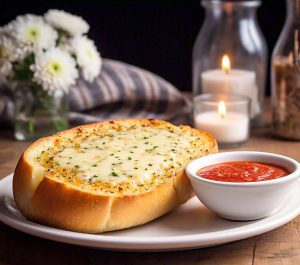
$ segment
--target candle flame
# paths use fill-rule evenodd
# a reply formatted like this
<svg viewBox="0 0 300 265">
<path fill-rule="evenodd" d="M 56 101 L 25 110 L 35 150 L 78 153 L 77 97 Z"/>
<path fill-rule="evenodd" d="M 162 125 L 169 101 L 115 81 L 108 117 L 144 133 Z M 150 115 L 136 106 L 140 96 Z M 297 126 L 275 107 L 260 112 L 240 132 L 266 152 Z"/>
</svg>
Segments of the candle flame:
<svg viewBox="0 0 300 265">
<path fill-rule="evenodd" d="M 226 53 L 222 58 L 222 70 L 227 74 L 228 74 L 231 68 L 230 60 L 228 55 Z"/>
<path fill-rule="evenodd" d="M 222 119 L 224 119 L 226 114 L 226 106 L 224 101 L 222 100 L 221 100 L 218 105 L 218 111 Z"/>
</svg>

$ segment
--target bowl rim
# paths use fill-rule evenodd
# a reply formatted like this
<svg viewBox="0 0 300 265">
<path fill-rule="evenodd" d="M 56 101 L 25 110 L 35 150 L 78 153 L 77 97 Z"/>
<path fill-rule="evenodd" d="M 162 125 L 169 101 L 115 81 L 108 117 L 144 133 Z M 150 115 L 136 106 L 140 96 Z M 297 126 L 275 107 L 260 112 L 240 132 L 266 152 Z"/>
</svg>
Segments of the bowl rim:
<svg viewBox="0 0 300 265">
<path fill-rule="evenodd" d="M 295 179 L 300 177 L 300 166 L 299 162 L 294 159 L 287 156 L 277 154 L 269 152 L 249 151 L 227 151 L 229 152 L 224 152 L 212 154 L 203 157 L 197 158 L 188 163 L 186 167 L 185 171 L 189 179 L 193 179 L 197 181 L 200 181 L 212 184 L 221 186 L 240 187 L 253 187 L 273 185 L 279 184 L 291 181 Z M 251 182 L 229 182 L 213 180 L 208 179 L 198 176 L 191 168 L 194 164 L 207 159 L 211 159 L 215 156 L 216 157 L 220 157 L 229 155 L 233 155 L 237 156 L 242 155 L 256 155 L 260 157 L 264 156 L 269 157 L 271 156 L 279 159 L 284 160 L 289 162 L 295 166 L 295 170 L 289 174 L 283 177 L 275 179 L 261 181 Z M 225 162 L 244 161 L 248 161 L 259 162 L 263 163 L 265 162 L 259 159 L 255 160 L 251 159 L 247 160 L 239 158 L 235 159 L 234 158 L 230 161 L 223 161 Z M 222 163 L 222 161 L 218 161 L 217 163 L 211 163 L 211 165 Z M 200 168 L 196 169 L 199 170 Z"/>
</svg>

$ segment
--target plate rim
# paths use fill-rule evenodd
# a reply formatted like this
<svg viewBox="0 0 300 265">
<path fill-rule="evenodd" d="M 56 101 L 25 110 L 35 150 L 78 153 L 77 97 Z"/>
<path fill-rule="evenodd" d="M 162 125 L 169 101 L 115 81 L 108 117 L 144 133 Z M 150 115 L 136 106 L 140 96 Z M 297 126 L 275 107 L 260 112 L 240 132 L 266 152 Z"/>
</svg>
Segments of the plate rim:
<svg viewBox="0 0 300 265">
<path fill-rule="evenodd" d="M 181 235 L 161 237 L 126 237 L 118 235 L 92 234 L 80 233 L 51 227 L 33 222 L 26 219 L 25 220 L 14 218 L 14 216 L 7 207 L 4 202 L 3 197 L 1 197 L 1 202 L 5 209 L 0 208 L 0 221 L 13 228 L 20 231 L 34 236 L 59 242 L 101 249 L 105 249 L 126 251 L 160 251 L 167 250 L 167 251 L 206 247 L 213 245 L 217 245 L 231 242 L 247 238 L 264 233 L 268 232 L 285 224 L 297 217 L 300 213 L 300 205 L 290 212 L 288 212 L 281 216 L 282 208 L 271 216 L 258 220 L 253 223 L 247 224 L 248 227 L 242 226 L 228 229 L 225 233 L 224 230 L 205 233 L 200 233 L 188 235 Z M 0 180 L 0 186 L 5 185 L 5 181 L 11 181 L 13 174 L 10 174 Z M 300 189 L 300 181 L 298 181 L 298 189 Z M 292 196 L 296 196 L 293 192 Z M 275 217 L 279 215 L 279 219 Z M 63 230 L 63 236 L 61 233 Z"/>
</svg>

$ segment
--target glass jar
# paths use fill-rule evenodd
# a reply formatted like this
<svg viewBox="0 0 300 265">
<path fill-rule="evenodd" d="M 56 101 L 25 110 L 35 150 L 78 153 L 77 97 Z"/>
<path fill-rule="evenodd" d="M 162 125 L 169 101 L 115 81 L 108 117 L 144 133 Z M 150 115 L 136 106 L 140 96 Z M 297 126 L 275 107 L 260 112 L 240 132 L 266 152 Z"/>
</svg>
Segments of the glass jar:
<svg viewBox="0 0 300 265">
<path fill-rule="evenodd" d="M 300 140 L 300 53 L 299 49 L 300 20 L 300 0 L 287 0 L 287 15 L 285 24 L 274 50 L 272 57 L 272 131 L 274 135 L 287 139 Z"/>
<path fill-rule="evenodd" d="M 50 92 L 46 91 L 42 87 L 34 85 L 30 83 L 19 83 L 15 85 L 14 94 L 14 135 L 17 140 L 34 140 L 41 137 L 49 135 L 68 128 L 68 94 L 62 90 L 57 90 Z"/>
<path fill-rule="evenodd" d="M 204 22 L 194 45 L 193 54 L 193 92 L 194 96 L 203 93 L 217 93 L 240 94 L 251 98 L 251 115 L 252 125 L 261 125 L 265 88 L 267 64 L 267 46 L 264 38 L 259 28 L 256 17 L 256 11 L 262 1 L 237 1 L 203 0 L 201 3 L 206 12 Z M 209 75 L 211 70 L 221 69 L 221 62 L 224 55 L 228 56 L 231 66 L 231 70 L 223 75 L 217 72 L 213 73 L 212 80 L 220 80 L 217 82 L 211 82 L 202 79 L 207 79 L 207 74 Z"/>
</svg>

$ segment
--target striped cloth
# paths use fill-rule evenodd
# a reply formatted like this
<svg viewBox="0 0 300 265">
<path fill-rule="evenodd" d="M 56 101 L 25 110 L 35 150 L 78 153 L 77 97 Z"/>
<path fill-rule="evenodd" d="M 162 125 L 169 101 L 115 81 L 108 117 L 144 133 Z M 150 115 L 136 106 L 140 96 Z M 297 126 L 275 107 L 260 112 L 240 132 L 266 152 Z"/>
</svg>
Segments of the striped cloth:
<svg viewBox="0 0 300 265">
<path fill-rule="evenodd" d="M 154 118 L 166 120 L 176 124 L 185 124 L 189 123 L 189 116 L 191 109 L 191 103 L 172 85 L 158 76 L 145 70 L 121 62 L 104 59 L 101 73 L 93 83 L 89 83 L 82 79 L 77 82 L 76 86 L 72 87 L 69 95 L 70 105 L 69 122 L 74 125 L 121 118 Z M 2 86 L 0 89 L 0 124 L 5 125 L 12 124 L 13 116 L 13 96 L 10 90 Z"/>
</svg>

